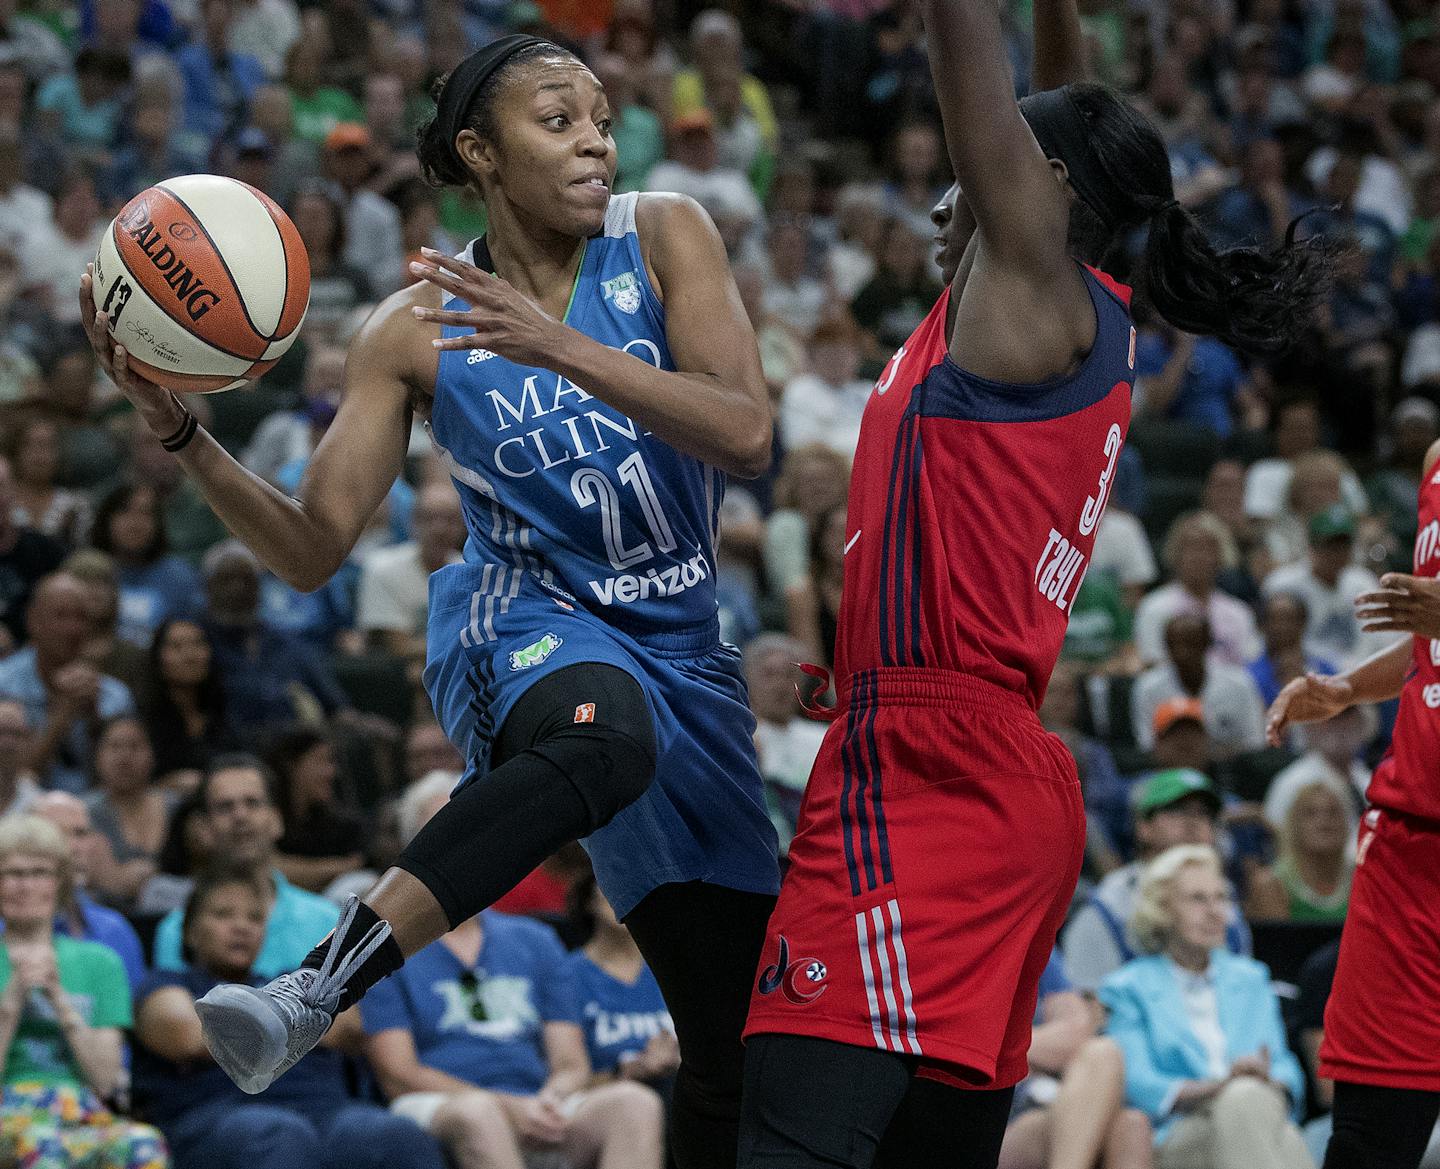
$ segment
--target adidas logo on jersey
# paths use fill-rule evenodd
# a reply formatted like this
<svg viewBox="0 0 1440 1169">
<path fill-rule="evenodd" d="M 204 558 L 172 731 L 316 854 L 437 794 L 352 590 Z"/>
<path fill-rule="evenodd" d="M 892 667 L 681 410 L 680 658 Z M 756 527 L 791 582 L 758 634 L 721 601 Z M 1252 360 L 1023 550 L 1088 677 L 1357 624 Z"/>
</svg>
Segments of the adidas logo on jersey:
<svg viewBox="0 0 1440 1169">
<path fill-rule="evenodd" d="M 470 349 L 467 359 L 467 365 L 473 365 L 487 360 L 496 356 L 493 352 L 482 348 Z"/>
</svg>

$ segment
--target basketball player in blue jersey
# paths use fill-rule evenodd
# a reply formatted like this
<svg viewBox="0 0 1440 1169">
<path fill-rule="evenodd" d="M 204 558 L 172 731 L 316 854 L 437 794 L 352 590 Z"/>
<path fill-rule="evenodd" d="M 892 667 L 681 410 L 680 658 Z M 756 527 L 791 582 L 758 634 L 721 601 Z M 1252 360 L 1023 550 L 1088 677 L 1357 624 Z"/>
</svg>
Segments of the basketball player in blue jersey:
<svg viewBox="0 0 1440 1169">
<path fill-rule="evenodd" d="M 350 352 L 344 401 L 293 499 L 249 474 L 201 429 L 177 397 L 131 375 L 82 278 L 81 300 L 101 361 L 228 524 L 287 583 L 313 589 L 334 573 L 403 466 L 412 415 L 418 412 L 462 499 L 469 533 L 463 561 L 432 577 L 427 684 L 437 713 L 468 764 L 452 800 L 299 969 L 261 988 L 221 986 L 199 1003 L 207 1041 L 218 1062 L 245 1091 L 259 1092 L 315 1045 L 340 1012 L 413 953 L 488 906 L 567 840 L 585 838 L 602 888 L 639 943 L 666 996 L 683 1053 L 673 1109 L 672 1153 L 679 1167 L 734 1167 L 743 1026 L 751 979 L 778 884 L 776 843 L 762 797 L 738 652 L 719 642 L 714 588 L 716 525 L 727 473 L 753 477 L 768 464 L 772 421 L 758 353 L 717 232 L 699 206 L 682 196 L 609 194 L 617 163 L 606 96 L 593 74 L 567 51 L 528 36 L 496 40 L 460 64 L 438 90 L 436 119 L 421 132 L 419 159 L 432 181 L 475 188 L 487 204 L 489 231 L 457 260 L 430 253 L 411 269 L 420 282 L 386 300 L 361 329 Z M 582 1085 L 555 1085 L 526 1105 L 557 1121 L 560 1093 Z"/>
</svg>

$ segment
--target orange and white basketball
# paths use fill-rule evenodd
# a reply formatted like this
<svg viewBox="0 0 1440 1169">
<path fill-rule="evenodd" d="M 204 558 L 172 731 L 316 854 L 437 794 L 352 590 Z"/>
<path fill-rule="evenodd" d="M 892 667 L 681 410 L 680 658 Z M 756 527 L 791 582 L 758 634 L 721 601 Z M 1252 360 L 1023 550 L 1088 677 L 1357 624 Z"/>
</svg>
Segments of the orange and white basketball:
<svg viewBox="0 0 1440 1169">
<path fill-rule="evenodd" d="M 273 200 L 248 184 L 220 176 L 200 174 L 168 179 L 136 195 L 118 214 L 103 238 L 95 260 L 93 294 L 97 309 L 108 314 L 112 334 L 128 353 L 130 365 L 143 377 L 178 392 L 210 392 L 234 388 L 266 371 L 292 345 L 308 308 L 310 273 L 308 256 L 295 225 Z"/>
</svg>

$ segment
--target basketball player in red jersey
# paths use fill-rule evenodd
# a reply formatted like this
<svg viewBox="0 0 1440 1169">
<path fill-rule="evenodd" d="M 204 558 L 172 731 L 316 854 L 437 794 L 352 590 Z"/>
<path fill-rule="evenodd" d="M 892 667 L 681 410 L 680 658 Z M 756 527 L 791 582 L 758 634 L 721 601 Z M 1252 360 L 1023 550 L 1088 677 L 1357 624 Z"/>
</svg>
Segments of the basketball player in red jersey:
<svg viewBox="0 0 1440 1169">
<path fill-rule="evenodd" d="M 1332 677 L 1307 676 L 1288 683 L 1273 703 L 1266 730 L 1276 744 L 1291 724 L 1322 721 L 1357 703 L 1371 703 L 1401 696 L 1390 750 L 1377 768 L 1366 794 L 1370 807 L 1360 827 L 1356 869 L 1320 1054 L 1319 1074 L 1336 1080 L 1332 1132 L 1324 1169 L 1416 1169 L 1440 1113 L 1440 581 L 1440 442 L 1427 451 L 1419 497 L 1419 522 L 1411 575 L 1387 574 L 1380 592 L 1359 597 L 1356 607 L 1366 629 L 1411 634 L 1349 671 Z"/>
<path fill-rule="evenodd" d="M 894 1166 L 994 1167 L 1015 1083 L 1024 1076 L 1037 985 L 1078 877 L 1086 824 L 1073 760 L 1036 717 L 1064 635 L 1070 605 L 1085 570 L 1128 424 L 1135 352 L 1128 289 L 1091 267 L 1121 234 L 1149 226 L 1141 272 L 1155 310 L 1183 330 L 1213 334 L 1248 352 L 1282 349 L 1310 317 L 1323 284 L 1320 254 L 1304 247 L 1218 253 L 1174 197 L 1167 154 L 1157 131 L 1117 96 L 1100 86 L 1078 83 L 1016 103 L 994 0 L 924 0 L 930 58 L 955 173 L 975 227 L 946 293 L 882 373 L 865 412 L 849 500 L 844 589 L 837 641 L 837 714 L 813 771 L 750 1007 L 740 1165 L 745 1169 Z"/>
</svg>

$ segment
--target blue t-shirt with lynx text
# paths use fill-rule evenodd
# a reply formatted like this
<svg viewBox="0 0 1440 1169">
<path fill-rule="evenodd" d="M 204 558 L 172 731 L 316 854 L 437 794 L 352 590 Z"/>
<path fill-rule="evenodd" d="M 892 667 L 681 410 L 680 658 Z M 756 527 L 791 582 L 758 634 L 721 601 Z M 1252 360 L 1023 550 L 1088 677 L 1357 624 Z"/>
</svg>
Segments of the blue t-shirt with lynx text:
<svg viewBox="0 0 1440 1169">
<path fill-rule="evenodd" d="M 627 983 L 604 970 L 581 950 L 568 956 L 578 993 L 588 1053 L 593 1070 L 598 1073 L 614 1072 L 622 1062 L 643 1052 L 651 1039 L 661 1031 L 674 1032 L 674 1025 L 654 976 L 647 966 L 642 966 L 634 983 Z"/>
<path fill-rule="evenodd" d="M 549 1022 L 581 1023 L 574 981 L 563 945 L 551 928 L 533 920 L 486 910 L 480 916 L 483 934 L 480 952 L 474 967 L 466 967 L 440 940 L 413 955 L 399 971 L 375 985 L 361 1002 L 362 1021 L 367 1035 L 398 1028 L 411 1032 L 420 1064 L 489 1090 L 531 1096 L 542 1088 L 549 1074 L 543 1043 L 543 1026 Z"/>
</svg>

